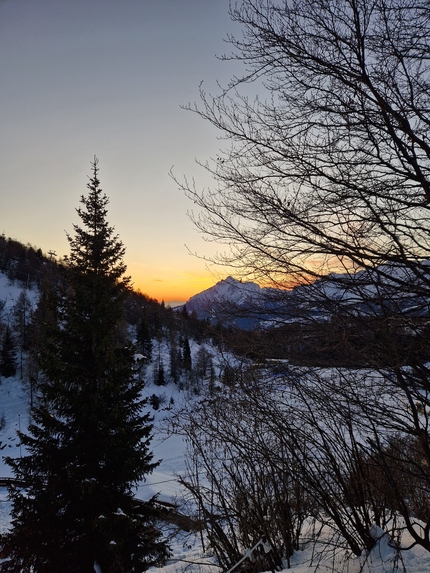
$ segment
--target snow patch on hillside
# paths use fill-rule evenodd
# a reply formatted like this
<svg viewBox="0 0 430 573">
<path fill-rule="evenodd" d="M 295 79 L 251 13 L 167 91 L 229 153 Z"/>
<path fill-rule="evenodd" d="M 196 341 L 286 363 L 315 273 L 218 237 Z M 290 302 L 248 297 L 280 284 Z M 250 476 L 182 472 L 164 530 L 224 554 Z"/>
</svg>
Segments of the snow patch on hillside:
<svg viewBox="0 0 430 573">
<path fill-rule="evenodd" d="M 16 283 L 10 282 L 7 276 L 0 272 L 0 302 L 5 302 L 4 312 L 10 312 L 17 301 L 22 292 L 25 292 L 33 306 L 36 305 L 39 295 L 38 291 L 33 289 L 26 289 Z"/>
</svg>

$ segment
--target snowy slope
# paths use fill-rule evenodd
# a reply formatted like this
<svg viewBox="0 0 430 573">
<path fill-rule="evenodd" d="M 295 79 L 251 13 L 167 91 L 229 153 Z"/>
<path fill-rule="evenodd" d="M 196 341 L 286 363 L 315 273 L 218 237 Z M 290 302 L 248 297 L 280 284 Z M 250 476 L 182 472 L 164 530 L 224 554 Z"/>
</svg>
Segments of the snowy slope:
<svg viewBox="0 0 430 573">
<path fill-rule="evenodd" d="M 256 326 L 261 319 L 267 319 L 267 310 L 271 308 L 270 295 L 275 289 L 263 288 L 250 281 L 242 282 L 230 276 L 215 285 L 190 298 L 186 303 L 187 312 L 194 312 L 199 319 L 209 319 L 215 323 L 219 322 L 234 325 L 246 329 Z M 183 306 L 175 308 L 178 312 Z"/>
<path fill-rule="evenodd" d="M 248 302 L 259 297 L 264 290 L 258 284 L 251 282 L 243 282 L 235 279 L 230 276 L 225 279 L 220 281 L 213 286 L 191 297 L 186 304 L 187 312 L 195 312 L 199 315 L 204 314 L 210 316 L 218 310 L 219 305 L 226 303 L 239 306 L 250 303 Z"/>
<path fill-rule="evenodd" d="M 249 281 L 245 282 L 239 281 L 230 276 L 225 279 L 218 282 L 217 284 L 194 296 L 186 303 L 190 311 L 194 310 L 194 307 L 198 307 L 202 305 L 206 302 L 209 304 L 216 301 L 222 301 L 227 300 L 236 304 L 241 304 L 247 301 L 249 297 L 259 294 L 262 289 L 255 283 Z"/>
<path fill-rule="evenodd" d="M 379 543 L 367 558 L 357 558 L 346 560 L 345 553 L 339 552 L 334 556 L 323 542 L 316 544 L 304 541 L 302 549 L 292 556 L 291 569 L 286 569 L 284 573 L 428 573 L 430 569 L 430 553 L 419 547 L 403 552 L 397 568 L 395 551 L 390 547 L 386 537 L 382 537 Z M 160 429 L 163 419 L 169 416 L 169 409 L 162 410 L 155 412 L 155 429 L 152 447 L 156 459 L 162 459 L 161 464 L 147 480 L 139 486 L 137 494 L 139 498 L 146 499 L 155 493 L 160 493 L 160 500 L 173 502 L 180 489 L 174 477 L 183 470 L 185 445 L 179 436 L 168 436 Z M 3 381 L 0 387 L 0 407 L 6 418 L 6 426 L 0 433 L 1 455 L 20 456 L 20 450 L 16 432 L 20 425 L 23 430 L 28 420 L 28 392 L 18 378 L 14 377 Z M 185 568 L 191 573 L 215 573 L 220 571 L 213 563 L 210 553 L 203 553 L 198 536 L 175 532 L 170 541 L 173 554 L 168 564 L 164 567 L 153 571 L 155 573 L 183 573 Z M 154 392 L 165 394 L 167 401 L 173 396 L 176 404 L 192 400 L 192 395 L 181 393 L 173 383 L 161 388 L 149 382 L 145 390 L 150 395 Z M 0 488 L 0 532 L 8 529 L 10 508 L 5 488 Z M 10 471 L 2 459 L 0 466 L 0 476 L 10 475 Z M 173 534 L 167 527 L 166 534 Z M 329 539 L 328 531 L 325 540 Z"/>
<path fill-rule="evenodd" d="M 290 571 L 294 573 L 309 573 L 317 571 L 321 573 L 428 573 L 430 569 L 430 553 L 419 547 L 403 552 L 399 561 L 386 537 L 382 537 L 379 543 L 367 558 L 356 558 L 346 561 L 344 553 L 331 554 L 323 543 L 316 544 L 303 540 L 303 546 L 292 558 Z M 155 460 L 162 460 L 157 469 L 138 487 L 137 496 L 142 499 L 147 499 L 157 492 L 160 500 L 174 502 L 181 491 L 175 476 L 183 471 L 185 444 L 180 436 L 168 436 L 162 423 L 171 416 L 168 406 L 172 399 L 176 407 L 182 403 L 192 405 L 194 398 L 192 392 L 181 391 L 173 383 L 160 387 L 153 384 L 151 366 L 148 366 L 144 377 L 147 381 L 145 392 L 148 397 L 154 393 L 165 397 L 165 406 L 156 412 L 151 409 L 154 416 L 154 437 L 152 443 Z M 4 417 L 3 427 L 0 431 L 0 477 L 10 476 L 11 472 L 4 460 L 4 456 L 19 457 L 22 453 L 16 433 L 18 429 L 24 430 L 29 420 L 29 390 L 26 382 L 21 380 L 16 376 L 0 381 L 0 420 Z M 185 569 L 190 573 L 216 573 L 221 571 L 213 563 L 210 553 L 201 551 L 200 536 L 190 536 L 183 533 L 173 532 L 166 527 L 166 534 L 171 534 L 172 557 L 168 564 L 155 573 L 182 573 Z M 4 277 L 0 277 L 0 299 L 7 300 L 7 308 L 11 309 L 22 289 L 8 283 Z M 10 506 L 5 488 L 0 487 L 0 533 L 8 528 L 10 521 Z M 193 358 L 199 349 L 196 344 L 192 344 Z M 227 293 L 232 284 L 228 282 L 223 286 Z M 167 345 L 162 351 L 167 364 Z M 250 287 L 249 292 L 258 292 L 256 288 Z M 29 295 L 36 297 L 37 292 Z M 328 531 L 325 540 L 329 539 Z"/>
<path fill-rule="evenodd" d="M 17 284 L 10 282 L 6 275 L 0 272 L 0 302 L 5 302 L 3 313 L 7 315 L 12 309 L 14 305 L 17 301 L 22 292 L 25 292 L 32 304 L 35 305 L 37 302 L 39 294 L 37 290 L 33 289 L 25 289 Z"/>
</svg>

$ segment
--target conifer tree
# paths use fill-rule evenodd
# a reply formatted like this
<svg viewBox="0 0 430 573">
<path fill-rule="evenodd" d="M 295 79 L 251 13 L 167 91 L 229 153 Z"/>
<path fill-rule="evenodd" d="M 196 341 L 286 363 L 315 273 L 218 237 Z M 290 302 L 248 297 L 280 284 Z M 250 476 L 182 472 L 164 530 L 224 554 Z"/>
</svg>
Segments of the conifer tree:
<svg viewBox="0 0 430 573">
<path fill-rule="evenodd" d="M 159 386 L 164 386 L 166 382 L 165 379 L 164 367 L 161 361 L 160 361 L 158 365 L 157 372 L 156 370 L 155 384 Z"/>
<path fill-rule="evenodd" d="M 188 338 L 184 338 L 182 348 L 182 358 L 183 366 L 185 370 L 190 371 L 192 367 L 192 362 L 191 351 L 190 347 L 189 340 Z"/>
<path fill-rule="evenodd" d="M 138 349 L 143 353 L 144 359 L 146 363 L 150 362 L 152 353 L 152 349 L 153 345 L 152 340 L 149 323 L 147 317 L 143 314 L 141 320 L 136 332 L 136 345 Z"/>
<path fill-rule="evenodd" d="M 171 344 L 169 354 L 170 376 L 173 382 L 176 384 L 179 382 L 180 376 L 180 369 L 182 358 L 181 351 L 177 344 L 176 340 L 173 340 Z"/>
<path fill-rule="evenodd" d="M 6 378 L 12 376 L 16 374 L 17 367 L 16 350 L 14 341 L 13 336 L 11 330 L 9 326 L 7 326 L 3 336 L 1 349 L 0 356 L 0 375 Z"/>
<path fill-rule="evenodd" d="M 14 330 L 16 334 L 19 347 L 19 353 L 20 375 L 21 379 L 23 378 L 24 362 L 24 352 L 29 350 L 29 326 L 31 321 L 32 305 L 30 300 L 25 290 L 22 290 L 14 306 L 12 315 L 13 317 Z"/>
<path fill-rule="evenodd" d="M 32 306 L 31 302 L 25 290 L 22 290 L 13 308 L 12 314 L 15 332 L 17 333 L 21 353 L 29 349 L 28 331 L 30 322 L 31 322 Z"/>
<path fill-rule="evenodd" d="M 26 454 L 21 458 L 8 460 L 17 479 L 22 481 L 23 487 L 9 489 L 12 502 L 12 529 L 0 539 L 4 560 L 0 565 L 1 572 L 63 573 L 92 572 L 100 569 L 102 573 L 139 572 L 166 560 L 167 550 L 156 526 L 154 499 L 138 503 L 133 493 L 136 484 L 156 467 L 149 446 L 152 428 L 148 414 L 142 413 L 142 383 L 133 373 L 133 347 L 124 340 L 121 327 L 124 300 L 129 290 L 129 280 L 122 277 L 126 269 L 123 261 L 124 247 L 106 220 L 108 199 L 99 187 L 97 159 L 94 159 L 87 197 L 81 196 L 81 207 L 76 209 L 83 226 L 74 225 L 74 236 L 69 236 L 70 250 L 66 268 L 67 288 L 51 294 L 52 313 L 38 358 L 42 376 L 38 403 L 32 410 L 32 422 L 27 433 L 20 435 Z"/>
</svg>

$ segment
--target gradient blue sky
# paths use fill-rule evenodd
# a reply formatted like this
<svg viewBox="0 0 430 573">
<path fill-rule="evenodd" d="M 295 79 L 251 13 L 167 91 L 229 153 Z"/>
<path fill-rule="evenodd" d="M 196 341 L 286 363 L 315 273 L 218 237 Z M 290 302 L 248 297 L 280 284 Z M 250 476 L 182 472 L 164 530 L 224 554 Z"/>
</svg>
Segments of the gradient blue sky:
<svg viewBox="0 0 430 573">
<path fill-rule="evenodd" d="M 101 186 L 110 199 L 109 218 L 127 249 L 126 262 L 136 288 L 160 300 L 184 300 L 219 280 L 219 270 L 213 275 L 202 260 L 189 255 L 185 245 L 202 254 L 211 254 L 217 247 L 203 241 L 186 216 L 190 204 L 168 175 L 172 165 L 176 175 L 194 176 L 199 187 L 212 184 L 206 172 L 195 164 L 195 157 L 203 161 L 215 156 L 220 145 L 215 129 L 195 115 L 180 108 L 181 104 L 197 101 L 199 84 L 203 80 L 206 91 L 218 93 L 217 80 L 224 84 L 238 69 L 236 63 L 219 61 L 216 56 L 231 50 L 224 40 L 228 32 L 238 32 L 228 15 L 228 0 L 0 0 L 0 187 L 1 191 L 0 232 L 25 243 L 29 242 L 46 252 L 52 248 L 61 257 L 69 251 L 65 231 L 72 232 L 80 195 L 85 194 L 92 157 L 99 157 Z"/>
</svg>

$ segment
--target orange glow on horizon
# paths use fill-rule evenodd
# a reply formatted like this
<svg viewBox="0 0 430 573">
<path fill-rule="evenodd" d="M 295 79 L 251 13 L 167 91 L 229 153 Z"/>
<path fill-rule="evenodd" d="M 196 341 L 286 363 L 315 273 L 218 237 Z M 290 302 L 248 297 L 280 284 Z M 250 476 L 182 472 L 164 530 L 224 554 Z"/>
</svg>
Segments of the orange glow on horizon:
<svg viewBox="0 0 430 573">
<path fill-rule="evenodd" d="M 139 262 L 128 262 L 127 274 L 131 276 L 133 288 L 154 299 L 167 303 L 174 302 L 181 303 L 186 302 L 193 296 L 213 286 L 221 280 L 226 278 L 230 274 L 235 275 L 225 268 L 224 273 L 213 273 L 208 270 L 204 271 L 196 270 L 181 270 L 171 267 L 162 267 L 146 265 Z M 307 261 L 310 267 L 316 266 L 315 273 L 298 272 L 290 275 L 288 279 L 284 276 L 280 277 L 279 281 L 273 280 L 272 282 L 249 278 L 243 278 L 244 283 L 249 280 L 258 284 L 263 288 L 277 288 L 283 290 L 290 290 L 301 284 L 311 284 L 318 278 L 318 274 L 324 275 L 335 270 L 331 268 L 323 269 L 320 262 Z M 345 266 L 339 269 L 339 264 L 336 270 L 345 270 Z M 239 281 L 241 276 L 236 276 L 236 277 Z"/>
<path fill-rule="evenodd" d="M 193 288 L 180 284 L 157 284 L 151 285 L 146 281 L 140 282 L 132 279 L 134 290 L 138 290 L 144 294 L 159 301 L 159 302 L 163 301 L 167 303 L 172 302 L 186 302 L 193 296 L 209 288 L 216 283 L 213 281 L 206 281 L 202 280 L 199 284 L 197 281 Z"/>
<path fill-rule="evenodd" d="M 204 273 L 185 271 L 179 271 L 173 268 L 157 269 L 155 274 L 153 269 L 145 269 L 139 264 L 128 263 L 128 268 L 127 272 L 131 277 L 133 288 L 152 298 L 166 303 L 173 302 L 186 302 L 193 296 L 211 287 L 220 279 L 208 272 Z"/>
<path fill-rule="evenodd" d="M 134 290 L 138 290 L 143 294 L 155 299 L 159 302 L 163 301 L 166 303 L 175 302 L 182 303 L 186 302 L 193 296 L 213 286 L 221 280 L 227 278 L 228 274 L 221 277 L 215 277 L 212 275 L 191 275 L 186 278 L 182 277 L 175 280 L 169 281 L 158 278 L 151 278 L 143 277 L 130 273 Z M 268 283 L 260 283 L 260 288 L 278 288 L 282 290 L 291 290 L 305 281 L 292 280 L 287 283 L 280 284 Z M 315 279 L 310 277 L 306 284 L 313 282 Z"/>
</svg>

